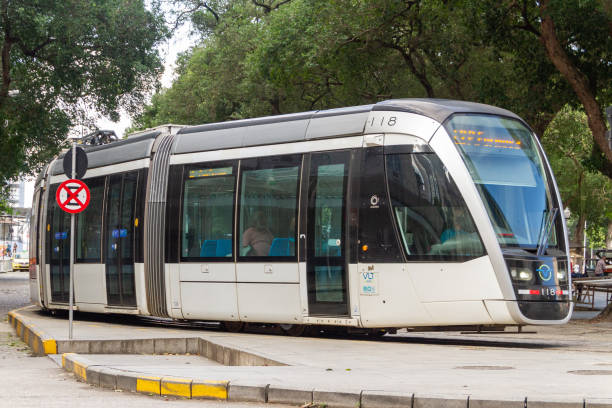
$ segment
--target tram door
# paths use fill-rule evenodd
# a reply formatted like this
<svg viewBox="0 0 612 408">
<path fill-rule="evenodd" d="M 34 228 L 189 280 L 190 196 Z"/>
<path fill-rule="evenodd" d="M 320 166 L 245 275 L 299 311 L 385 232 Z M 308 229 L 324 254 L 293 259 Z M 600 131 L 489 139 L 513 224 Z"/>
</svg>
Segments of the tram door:
<svg viewBox="0 0 612 408">
<path fill-rule="evenodd" d="M 49 193 L 49 201 L 48 203 L 50 210 L 48 214 L 47 241 L 49 247 L 48 254 L 49 254 L 48 261 L 50 265 L 51 301 L 54 303 L 68 303 L 69 299 L 70 277 L 69 279 L 70 267 L 70 215 L 59 208 L 55 198 L 55 193 L 58 186 L 54 186 Z"/>
<path fill-rule="evenodd" d="M 138 172 L 109 176 L 107 195 L 107 205 L 105 221 L 105 253 L 107 297 L 108 305 L 119 306 L 136 306 L 134 270 L 134 214 L 136 206 L 136 197 Z"/>
<path fill-rule="evenodd" d="M 346 197 L 348 174 L 349 152 L 328 152 L 312 154 L 309 178 L 307 224 L 307 274 L 309 314 L 323 316 L 346 316 L 349 312 L 348 304 L 345 227 L 346 209 Z"/>
</svg>

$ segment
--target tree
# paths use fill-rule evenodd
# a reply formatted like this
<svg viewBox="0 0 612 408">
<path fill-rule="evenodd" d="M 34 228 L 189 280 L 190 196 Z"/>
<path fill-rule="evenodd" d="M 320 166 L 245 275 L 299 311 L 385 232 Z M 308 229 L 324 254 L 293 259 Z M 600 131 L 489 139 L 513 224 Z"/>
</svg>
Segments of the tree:
<svg viewBox="0 0 612 408">
<path fill-rule="evenodd" d="M 612 152 L 606 138 L 606 121 L 603 114 L 603 108 L 612 102 L 612 6 L 605 0 L 544 0 L 537 2 L 529 0 L 487 0 L 478 4 L 476 16 L 487 22 L 485 33 L 493 44 L 507 51 L 520 54 L 527 50 L 537 48 L 545 51 L 547 58 L 556 71 L 557 76 L 564 81 L 560 86 L 569 85 L 573 93 L 571 98 L 562 100 L 563 104 L 568 103 L 581 106 L 586 114 L 594 143 L 590 164 L 612 179 Z"/>
<path fill-rule="evenodd" d="M 427 2 L 386 0 L 377 2 L 340 0 L 336 2 L 295 0 L 265 2 L 241 0 L 228 3 L 198 2 L 187 0 L 194 24 L 205 39 L 181 60 L 178 79 L 171 88 L 155 97 L 143 116 L 137 119 L 137 126 L 148 126 L 160 123 L 172 117 L 192 123 L 372 103 L 388 98 L 434 96 L 495 102 L 493 96 L 514 94 L 500 91 L 513 76 L 511 57 L 499 67 L 492 47 L 482 47 L 468 38 L 467 24 L 462 23 L 465 14 L 456 9 L 447 9 L 442 1 Z"/>
<path fill-rule="evenodd" d="M 160 14 L 154 4 L 152 11 L 146 10 L 142 0 L 99 0 L 95 2 L 80 0 L 22 0 L 18 1 L 0 0 L 0 50 L 1 68 L 0 95 L 0 156 L 11 159 L 0 162 L 0 184 L 4 184 L 9 180 L 21 174 L 31 174 L 39 170 L 44 163 L 57 153 L 70 128 L 76 123 L 84 106 L 118 119 L 118 111 L 121 107 L 129 112 L 138 111 L 146 93 L 152 91 L 162 68 L 156 47 L 165 37 L 166 30 Z"/>
<path fill-rule="evenodd" d="M 198 17 L 197 29 L 205 35 L 200 44 L 180 57 L 177 63 L 177 78 L 170 89 L 164 90 L 152 98 L 152 103 L 146 107 L 142 115 L 135 118 L 135 128 L 149 127 L 168 122 L 192 124 L 220 121 L 282 113 L 274 110 L 273 97 L 266 82 L 254 82 L 249 75 L 249 54 L 257 47 L 265 11 L 247 0 L 237 0 L 232 2 L 226 8 L 214 7 L 220 19 L 206 22 L 204 18 Z M 213 8 L 213 3 L 205 2 L 209 7 Z M 211 30 L 215 35 L 207 35 Z"/>
<path fill-rule="evenodd" d="M 542 137 L 542 143 L 549 159 L 559 187 L 564 206 L 571 210 L 574 228 L 573 235 L 576 242 L 583 243 L 583 237 L 585 220 L 590 228 L 586 232 L 589 236 L 591 244 L 596 243 L 596 247 L 600 247 L 606 243 L 601 241 L 600 230 L 607 230 L 608 224 L 612 222 L 612 197 L 610 193 L 612 189 L 612 180 L 597 171 L 592 170 L 590 163 L 590 157 L 593 147 L 593 139 L 587 123 L 587 117 L 583 111 L 566 106 L 558 113 Z"/>
<path fill-rule="evenodd" d="M 205 40 L 184 63 L 187 73 L 198 71 L 200 76 L 184 82 L 180 75 L 177 84 L 190 82 L 183 95 L 170 89 L 155 100 L 145 122 L 152 123 L 153 113 L 162 112 L 165 106 L 180 114 L 174 107 L 182 105 L 182 100 L 193 100 L 202 115 L 190 116 L 191 121 L 224 120 L 258 114 L 275 114 L 369 103 L 396 97 L 437 97 L 470 100 L 502 106 L 515 112 L 527 120 L 538 134 L 542 134 L 556 113 L 566 104 L 577 101 L 576 94 L 551 62 L 545 49 L 531 31 L 515 28 L 515 9 L 504 2 L 501 8 L 491 3 L 469 0 L 431 0 L 325 1 L 237 0 L 232 2 L 184 0 L 183 18 L 188 15 Z M 581 25 L 581 38 L 587 38 L 590 47 L 601 31 Z M 589 62 L 597 58 L 606 60 L 605 43 L 593 47 Z M 609 68 L 604 67 L 596 82 L 603 89 L 608 89 Z M 189 64 L 189 58 L 202 62 L 202 54 L 207 54 L 205 67 Z M 595 168 L 601 164 L 601 154 L 592 160 Z M 577 14 L 588 14 L 588 8 L 580 6 Z M 577 10 L 571 9 L 559 13 L 567 19 L 566 14 Z M 592 20 L 602 17 L 596 13 Z"/>
</svg>

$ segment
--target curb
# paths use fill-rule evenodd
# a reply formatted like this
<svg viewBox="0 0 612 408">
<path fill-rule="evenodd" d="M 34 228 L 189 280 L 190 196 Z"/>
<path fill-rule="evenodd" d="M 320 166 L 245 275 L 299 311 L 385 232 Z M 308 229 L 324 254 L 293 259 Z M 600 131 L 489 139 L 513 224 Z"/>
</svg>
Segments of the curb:
<svg viewBox="0 0 612 408">
<path fill-rule="evenodd" d="M 282 385 L 245 383 L 238 381 L 233 383 L 229 380 L 210 380 L 195 378 L 183 378 L 171 376 L 154 376 L 149 374 L 123 371 L 112 367 L 97 364 L 75 351 L 87 354 L 138 354 L 138 350 L 151 352 L 142 354 L 193 354 L 208 358 L 227 366 L 284 366 L 288 365 L 267 357 L 217 344 L 201 338 L 75 341 L 57 341 L 29 322 L 17 312 L 30 306 L 8 312 L 8 319 L 19 337 L 32 348 L 34 355 L 62 354 L 62 368 L 73 373 L 78 380 L 99 387 L 162 396 L 172 396 L 189 399 L 210 399 L 237 402 L 281 403 L 293 405 L 335 408 L 405 408 L 447 408 L 451 407 L 476 408 L 612 408 L 612 400 L 588 398 L 573 402 L 549 400 L 539 401 L 525 399 L 507 400 L 496 400 L 473 398 L 467 395 L 454 398 L 413 393 L 364 390 L 357 392 L 341 392 L 308 388 L 290 388 Z"/>
<path fill-rule="evenodd" d="M 156 376 L 144 373 L 126 372 L 105 366 L 93 364 L 86 357 L 73 353 L 63 353 L 62 358 L 62 365 L 65 370 L 74 373 L 77 379 L 96 386 L 157 396 L 173 396 L 188 399 L 209 399 L 239 402 L 280 403 L 291 405 L 333 408 L 368 408 L 372 407 L 383 408 L 455 408 L 612 408 L 612 402 L 607 402 L 585 399 L 579 402 L 547 401 L 530 401 L 526 398 L 514 400 L 497 400 L 471 399 L 468 395 L 461 398 L 448 398 L 410 393 L 397 393 L 380 391 L 340 392 L 293 388 L 271 385 L 248 385 L 226 380 L 207 380 L 166 376 Z"/>
<path fill-rule="evenodd" d="M 9 324 L 15 329 L 16 333 L 33 351 L 33 355 L 38 356 L 42 356 L 50 354 L 57 354 L 58 350 L 57 343 L 55 339 L 48 335 L 31 323 L 26 323 L 22 316 L 17 313 L 20 310 L 25 309 L 23 308 L 8 312 L 8 318 Z"/>
<path fill-rule="evenodd" d="M 8 312 L 8 321 L 14 328 L 17 334 L 33 351 L 33 355 L 40 356 L 51 354 L 77 353 L 84 354 L 192 354 L 207 358 L 226 366 L 287 366 L 288 364 L 254 353 L 217 344 L 209 340 L 198 337 L 188 338 L 166 338 L 115 340 L 56 340 L 39 329 L 18 312 L 32 306 L 28 306 Z"/>
<path fill-rule="evenodd" d="M 77 379 L 95 386 L 152 395 L 180 397 L 190 399 L 204 399 L 227 400 L 228 396 L 229 381 L 207 380 L 174 377 L 170 376 L 155 376 L 143 373 L 127 372 L 96 364 L 85 357 L 75 353 L 63 353 L 62 358 L 62 366 L 66 371 L 74 373 Z"/>
</svg>

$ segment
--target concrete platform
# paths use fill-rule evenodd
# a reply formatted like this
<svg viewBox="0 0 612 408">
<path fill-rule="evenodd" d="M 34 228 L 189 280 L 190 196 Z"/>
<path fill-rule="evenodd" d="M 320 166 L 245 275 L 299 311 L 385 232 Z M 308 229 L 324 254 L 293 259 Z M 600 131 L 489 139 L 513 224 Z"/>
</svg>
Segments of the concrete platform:
<svg viewBox="0 0 612 408">
<path fill-rule="evenodd" d="M 401 333 L 379 339 L 302 337 L 294 338 L 277 335 L 242 333 L 237 334 L 197 327 L 164 326 L 150 320 L 140 318 L 76 316 L 73 342 L 67 340 L 68 319 L 40 314 L 34 306 L 9 313 L 9 318 L 19 335 L 39 354 L 62 354 L 62 365 L 83 381 L 100 386 L 158 395 L 177 395 L 188 398 L 213 398 L 234 401 L 275 402 L 302 405 L 310 403 L 336 407 L 612 407 L 612 323 L 573 322 L 561 327 L 530 327 L 522 333 Z"/>
</svg>

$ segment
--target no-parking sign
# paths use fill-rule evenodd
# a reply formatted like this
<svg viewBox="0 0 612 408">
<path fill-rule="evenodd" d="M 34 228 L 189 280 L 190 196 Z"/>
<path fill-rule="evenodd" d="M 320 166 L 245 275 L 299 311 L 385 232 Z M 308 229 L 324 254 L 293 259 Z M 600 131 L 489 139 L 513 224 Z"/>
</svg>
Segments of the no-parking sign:
<svg viewBox="0 0 612 408">
<path fill-rule="evenodd" d="M 80 180 L 74 179 L 70 179 L 63 182 L 58 188 L 56 194 L 56 201 L 61 209 L 69 213 L 73 214 L 81 212 L 88 206 L 90 199 L 90 192 L 85 183 Z"/>
</svg>

